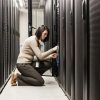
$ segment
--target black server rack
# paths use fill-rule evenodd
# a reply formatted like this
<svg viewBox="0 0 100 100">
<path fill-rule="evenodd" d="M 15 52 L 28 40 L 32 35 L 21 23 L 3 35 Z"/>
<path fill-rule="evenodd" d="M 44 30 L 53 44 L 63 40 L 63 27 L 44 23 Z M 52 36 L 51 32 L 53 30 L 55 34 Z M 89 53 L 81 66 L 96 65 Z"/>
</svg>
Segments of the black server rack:
<svg viewBox="0 0 100 100">
<path fill-rule="evenodd" d="M 56 28 L 56 9 L 57 7 L 56 6 L 57 0 L 48 0 L 46 1 L 45 12 L 45 25 L 47 25 L 49 27 L 50 31 L 50 35 L 49 42 L 46 43 L 46 49 L 53 47 L 56 45 L 57 45 L 58 40 L 57 42 L 58 38 L 56 37 L 58 36 Z M 58 72 L 58 68 L 57 65 L 56 60 L 52 60 L 52 76 L 57 76 Z"/>
<path fill-rule="evenodd" d="M 52 24 L 53 26 L 53 20 L 52 22 L 53 18 L 53 14 L 52 10 L 53 6 L 53 0 L 47 0 L 46 3 L 44 12 L 45 16 L 44 17 L 45 21 L 44 19 L 44 24 L 47 25 L 50 30 L 50 33 L 49 40 L 46 44 L 45 42 L 46 47 L 45 45 L 46 49 L 48 49 L 52 47 L 52 38 L 53 28 Z"/>
<path fill-rule="evenodd" d="M 89 38 L 88 23 L 88 4 L 87 0 L 75 0 L 75 100 L 88 100 L 88 74 L 89 58 Z"/>
<path fill-rule="evenodd" d="M 19 37 L 21 36 L 19 35 L 19 21 L 18 21 L 19 20 L 19 11 L 17 7 L 15 7 L 15 61 L 17 60 L 17 57 L 19 52 L 19 45 L 18 45 L 19 44 Z M 15 63 L 17 63 L 15 62 Z"/>
<path fill-rule="evenodd" d="M 1 13 L 0 18 L 0 58 L 1 56 L 0 63 L 1 67 L 0 68 L 0 93 L 1 93 L 9 78 L 10 73 L 11 75 L 12 70 L 14 70 L 17 56 L 19 52 L 19 27 L 18 29 L 19 23 L 19 12 L 15 5 L 15 1 L 13 0 L 0 0 L 0 15 Z"/>
<path fill-rule="evenodd" d="M 32 0 L 28 0 L 28 36 L 32 36 Z"/>
<path fill-rule="evenodd" d="M 66 22 L 65 20 L 66 24 L 66 92 L 67 96 L 71 99 L 71 68 L 73 65 L 73 39 L 72 28 L 71 24 L 72 26 L 71 19 L 71 0 L 67 0 L 66 3 L 66 13 L 65 11 L 66 15 Z"/>
<path fill-rule="evenodd" d="M 71 100 L 75 100 L 75 8 L 74 10 L 75 6 L 75 0 L 71 0 L 71 9 L 70 13 L 71 17 L 71 32 L 72 36 L 71 43 L 72 47 L 71 45 L 71 58 L 72 62 L 71 69 Z M 66 17 L 67 17 L 67 16 L 66 15 Z"/>
<path fill-rule="evenodd" d="M 53 12 L 54 14 L 53 9 L 54 4 L 53 6 L 54 1 L 52 0 L 48 0 L 46 1 L 45 10 L 44 9 L 45 13 L 43 14 L 45 14 L 44 18 L 45 20 L 44 21 L 45 25 L 47 25 L 50 30 L 49 41 L 45 43 L 45 48 L 46 50 L 56 45 L 54 44 L 53 40 L 54 41 L 55 34 L 53 30 L 54 30 L 53 17 Z M 52 66 L 52 75 L 55 76 L 56 75 L 55 68 L 56 66 L 55 65 L 56 61 L 53 60 L 52 63 L 53 61 Z M 54 66 L 55 66 L 55 67 L 54 68 Z"/>
<path fill-rule="evenodd" d="M 66 9 L 66 0 L 60 0 L 60 73 L 59 71 L 60 84 L 63 90 L 65 91 L 66 83 L 66 13 L 65 15 Z"/>
<path fill-rule="evenodd" d="M 8 59 L 7 58 L 8 54 L 7 56 L 8 44 L 6 43 L 8 43 L 7 39 L 8 35 L 7 31 L 8 33 L 7 28 L 7 23 L 8 25 L 7 20 L 7 16 L 8 18 L 7 13 L 7 1 L 5 0 L 3 0 L 3 48 L 4 54 L 3 52 L 4 59 L 3 60 L 4 74 L 4 78 L 5 82 L 8 76 L 8 72 L 7 61 Z"/>
<path fill-rule="evenodd" d="M 10 26 L 11 30 L 10 33 L 11 31 L 10 36 L 10 46 L 11 48 L 10 55 L 11 59 L 10 57 L 11 61 L 11 71 L 13 68 L 12 69 L 13 63 L 12 64 L 13 59 L 13 0 L 11 0 L 11 28 Z"/>
<path fill-rule="evenodd" d="M 57 68 L 57 73 L 56 71 L 57 75 L 57 80 L 60 81 L 59 74 L 60 76 L 60 0 L 56 0 L 56 15 L 55 13 L 56 21 L 56 28 L 57 40 L 57 44 L 59 47 L 58 52 L 57 50 L 58 56 L 56 60 Z"/>
<path fill-rule="evenodd" d="M 83 75 L 84 61 L 84 48 L 85 50 L 84 45 L 84 37 L 83 39 L 84 35 L 83 27 L 82 12 L 82 0 L 75 0 L 75 100 L 83 100 Z"/>
<path fill-rule="evenodd" d="M 2 45 L 3 47 L 2 40 L 3 42 L 2 37 L 2 15 L 0 17 L 0 59 L 1 57 L 0 62 L 0 66 L 1 64 L 0 71 L 0 88 L 2 85 L 4 80 L 3 77 L 3 55 L 2 51 L 3 53 Z M 2 0 L 0 0 L 0 14 L 2 14 L 2 4 Z"/>
<path fill-rule="evenodd" d="M 8 29 L 8 59 L 7 57 L 8 61 L 8 74 L 12 73 L 11 72 L 11 66 L 10 68 L 11 62 L 11 55 L 10 57 L 11 53 L 10 50 L 11 52 L 11 47 L 10 43 L 11 39 L 10 41 L 11 37 L 10 39 L 11 35 L 11 0 L 8 0 L 8 8 L 7 6 L 8 12 L 8 17 L 7 22 L 8 20 L 8 27 L 7 25 Z"/>
<path fill-rule="evenodd" d="M 11 52 L 11 70 L 13 70 L 14 64 L 14 46 L 15 42 L 14 37 L 14 23 L 15 25 L 14 20 L 14 4 L 13 0 L 11 2 L 11 49 L 12 47 Z"/>
<path fill-rule="evenodd" d="M 89 25 L 90 33 L 90 65 L 89 69 L 90 67 L 89 74 L 90 77 L 89 82 L 89 100 L 99 100 L 100 98 L 100 0 L 90 0 L 89 3 L 89 21 L 90 27 Z"/>
<path fill-rule="evenodd" d="M 53 19 L 52 25 L 53 23 L 53 27 L 52 40 L 52 47 L 56 46 L 57 44 L 58 46 L 58 40 L 59 42 L 58 37 L 59 33 L 57 33 L 57 21 L 56 23 L 57 19 L 57 0 L 53 0 L 53 7 L 52 5 L 53 9 L 53 17 L 52 21 Z M 54 59 L 52 63 L 53 67 L 52 65 L 52 75 L 54 76 L 58 76 L 58 72 L 57 59 Z"/>
</svg>

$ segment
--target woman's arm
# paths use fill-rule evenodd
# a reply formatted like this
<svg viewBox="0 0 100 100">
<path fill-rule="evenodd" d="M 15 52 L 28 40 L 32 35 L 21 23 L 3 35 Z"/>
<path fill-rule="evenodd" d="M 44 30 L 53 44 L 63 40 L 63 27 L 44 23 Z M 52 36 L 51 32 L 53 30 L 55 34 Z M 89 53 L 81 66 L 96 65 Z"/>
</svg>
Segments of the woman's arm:
<svg viewBox="0 0 100 100">
<path fill-rule="evenodd" d="M 48 58 L 50 57 L 48 56 L 57 50 L 57 46 L 56 46 L 53 48 L 52 48 L 45 52 L 41 52 L 41 51 L 38 46 L 37 41 L 30 41 L 30 45 L 33 51 L 37 57 L 38 59 L 43 60 L 47 57 Z"/>
</svg>

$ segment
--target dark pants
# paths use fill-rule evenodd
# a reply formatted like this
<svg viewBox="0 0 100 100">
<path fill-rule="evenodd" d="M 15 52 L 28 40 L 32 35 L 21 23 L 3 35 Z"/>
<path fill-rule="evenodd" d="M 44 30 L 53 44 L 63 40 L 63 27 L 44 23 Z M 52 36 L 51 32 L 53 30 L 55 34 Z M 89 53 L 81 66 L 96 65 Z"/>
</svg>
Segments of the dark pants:
<svg viewBox="0 0 100 100">
<path fill-rule="evenodd" d="M 41 61 L 39 64 L 39 68 L 35 67 L 35 62 L 34 62 L 31 64 L 17 64 L 17 68 L 21 74 L 20 76 L 18 73 L 17 82 L 18 80 L 18 85 L 21 86 L 42 86 L 44 84 L 44 80 L 41 75 L 46 71 L 51 68 L 51 62 L 47 61 Z"/>
</svg>

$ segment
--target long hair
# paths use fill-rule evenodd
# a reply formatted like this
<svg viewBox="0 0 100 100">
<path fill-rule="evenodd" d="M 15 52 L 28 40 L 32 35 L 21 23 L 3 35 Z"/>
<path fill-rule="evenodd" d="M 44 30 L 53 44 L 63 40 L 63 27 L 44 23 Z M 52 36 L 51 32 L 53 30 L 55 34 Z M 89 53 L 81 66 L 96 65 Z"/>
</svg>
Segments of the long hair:
<svg viewBox="0 0 100 100">
<path fill-rule="evenodd" d="M 44 31 L 47 30 L 48 34 L 47 37 L 42 41 L 45 42 L 49 40 L 49 34 L 50 32 L 48 27 L 44 25 L 42 25 L 36 30 L 35 34 L 38 39 L 40 39 L 41 36 Z"/>
</svg>

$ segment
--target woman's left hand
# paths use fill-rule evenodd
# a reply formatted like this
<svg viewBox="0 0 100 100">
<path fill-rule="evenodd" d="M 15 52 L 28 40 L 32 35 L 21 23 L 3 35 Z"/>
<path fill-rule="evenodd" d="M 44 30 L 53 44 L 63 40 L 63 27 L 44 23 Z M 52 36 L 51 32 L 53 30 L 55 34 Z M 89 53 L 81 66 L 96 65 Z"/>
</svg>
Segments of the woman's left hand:
<svg viewBox="0 0 100 100">
<path fill-rule="evenodd" d="M 57 53 L 52 53 L 51 56 L 52 60 L 53 59 L 57 58 Z"/>
</svg>

